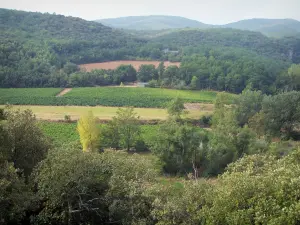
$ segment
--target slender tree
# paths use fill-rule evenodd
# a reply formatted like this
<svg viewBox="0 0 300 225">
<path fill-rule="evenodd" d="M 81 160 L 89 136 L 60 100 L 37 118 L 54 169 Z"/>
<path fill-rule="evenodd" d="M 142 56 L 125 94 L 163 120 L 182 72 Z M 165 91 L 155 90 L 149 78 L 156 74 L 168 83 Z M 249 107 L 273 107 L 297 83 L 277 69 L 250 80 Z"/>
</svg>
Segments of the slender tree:
<svg viewBox="0 0 300 225">
<path fill-rule="evenodd" d="M 78 122 L 77 129 L 79 133 L 80 137 L 80 141 L 84 152 L 90 152 L 97 151 L 99 144 L 100 134 L 99 129 L 96 124 L 96 119 L 93 114 L 90 110 L 87 115 L 82 116 Z"/>
</svg>

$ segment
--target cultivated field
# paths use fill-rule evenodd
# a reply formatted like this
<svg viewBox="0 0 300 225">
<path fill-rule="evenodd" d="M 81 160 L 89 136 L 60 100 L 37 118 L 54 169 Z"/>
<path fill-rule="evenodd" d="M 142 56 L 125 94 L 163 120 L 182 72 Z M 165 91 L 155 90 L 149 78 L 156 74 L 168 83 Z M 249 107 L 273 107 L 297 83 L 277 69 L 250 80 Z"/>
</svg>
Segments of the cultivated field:
<svg viewBox="0 0 300 225">
<path fill-rule="evenodd" d="M 59 121 L 64 120 L 64 115 L 70 115 L 72 120 L 79 120 L 80 116 L 91 110 L 95 116 L 101 120 L 109 120 L 116 115 L 117 107 L 104 107 L 98 106 L 94 107 L 82 106 L 34 106 L 26 105 L 22 106 L 14 106 L 15 109 L 23 109 L 21 110 L 30 109 L 36 115 L 37 119 L 41 120 L 54 121 Z M 167 112 L 165 109 L 151 108 L 135 108 L 135 112 L 139 115 L 141 120 L 163 120 L 167 118 Z M 213 104 L 200 104 L 200 109 L 193 109 L 187 110 L 188 114 L 185 117 L 193 119 L 200 119 L 203 115 L 207 115 L 212 114 L 213 110 Z M 2 104 L 0 107 L 4 107 Z"/>
<path fill-rule="evenodd" d="M 79 65 L 80 68 L 84 68 L 85 70 L 89 72 L 95 69 L 106 69 L 104 70 L 112 69 L 116 69 L 118 66 L 123 65 L 132 65 L 137 71 L 141 65 L 155 65 L 157 68 L 160 63 L 160 61 L 109 61 L 111 62 L 93 63 L 89 64 L 85 64 Z M 173 65 L 180 66 L 180 62 L 173 62 L 165 61 L 164 64 L 167 67 Z"/>
<path fill-rule="evenodd" d="M 0 104 L 25 105 L 47 105 L 60 106 L 67 105 L 90 106 L 114 106 L 118 107 L 125 106 L 130 106 L 142 108 L 165 108 L 168 102 L 176 97 L 180 97 L 187 103 L 212 103 L 216 97 L 216 92 L 206 91 L 173 90 L 169 89 L 151 88 L 137 88 L 115 87 L 94 87 L 90 88 L 74 88 L 63 96 L 55 97 L 63 89 L 57 88 L 35 88 L 27 89 L 29 88 L 21 89 L 0 89 Z"/>
<path fill-rule="evenodd" d="M 64 123 L 52 122 L 42 121 L 38 124 L 40 128 L 41 128 L 45 135 L 52 139 L 55 145 L 59 145 L 72 142 L 79 141 L 79 135 L 76 129 L 77 125 L 76 123 Z M 159 126 L 157 125 L 141 125 L 141 134 L 142 138 L 146 143 L 157 133 Z M 107 126 L 104 124 L 99 124 L 99 127 L 103 126 Z M 202 130 L 202 128 L 198 128 L 196 129 Z"/>
</svg>

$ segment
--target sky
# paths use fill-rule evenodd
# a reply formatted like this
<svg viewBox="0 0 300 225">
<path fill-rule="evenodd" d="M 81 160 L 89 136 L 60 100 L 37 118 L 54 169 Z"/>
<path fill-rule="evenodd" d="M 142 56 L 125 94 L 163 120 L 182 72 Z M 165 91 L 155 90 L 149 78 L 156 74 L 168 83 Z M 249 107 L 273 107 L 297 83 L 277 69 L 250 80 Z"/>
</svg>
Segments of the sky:
<svg viewBox="0 0 300 225">
<path fill-rule="evenodd" d="M 46 12 L 78 17 L 88 20 L 93 20 L 107 18 L 111 18 L 127 16 L 152 15 L 169 15 L 186 17 L 210 24 L 224 24 L 244 19 L 259 18 L 292 18 L 300 21 L 300 0 L 125 0 L 46 0 L 0 0 L 0 8 L 5 8 L 37 12 Z"/>
</svg>

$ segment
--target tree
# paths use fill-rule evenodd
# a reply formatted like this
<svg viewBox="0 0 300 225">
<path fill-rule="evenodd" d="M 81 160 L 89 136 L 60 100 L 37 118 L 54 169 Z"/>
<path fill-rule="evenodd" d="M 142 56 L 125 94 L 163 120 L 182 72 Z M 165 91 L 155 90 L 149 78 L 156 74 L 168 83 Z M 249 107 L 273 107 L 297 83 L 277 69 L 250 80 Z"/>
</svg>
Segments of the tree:
<svg viewBox="0 0 300 225">
<path fill-rule="evenodd" d="M 182 114 L 183 114 L 184 110 L 185 109 L 183 100 L 177 97 L 174 99 L 168 104 L 167 111 L 170 117 L 174 117 L 176 119 L 180 119 Z"/>
<path fill-rule="evenodd" d="M 119 133 L 120 137 L 120 146 L 126 148 L 128 152 L 132 146 L 133 147 L 135 142 L 140 134 L 139 118 L 132 107 L 127 107 L 129 108 L 119 108 L 116 114 L 118 115 L 114 118 L 116 121 L 116 125 L 118 128 Z"/>
<path fill-rule="evenodd" d="M 289 90 L 294 90 L 299 91 L 300 89 L 300 64 L 292 64 L 288 70 L 288 78 L 287 76 L 288 82 Z"/>
<path fill-rule="evenodd" d="M 137 74 L 137 78 L 138 80 L 143 82 L 147 82 L 153 79 L 155 80 L 159 79 L 158 78 L 157 70 L 156 70 L 154 65 L 141 65 Z"/>
<path fill-rule="evenodd" d="M 205 161 L 205 153 L 208 139 L 205 133 L 200 133 L 196 131 L 195 127 L 189 126 L 186 124 L 182 124 L 178 122 L 173 119 L 169 119 L 160 126 L 157 135 L 153 139 L 150 144 L 152 152 L 160 158 L 164 164 L 164 170 L 169 173 L 175 174 L 180 173 L 186 173 L 193 172 L 195 177 L 198 177 L 198 173 L 203 169 Z"/>
<path fill-rule="evenodd" d="M 36 118 L 30 110 L 21 111 L 21 110 L 12 110 L 6 110 L 6 120 L 3 126 L 2 133 L 1 137 L 5 136 L 6 141 L 2 142 L 0 146 L 5 149 L 5 158 L 8 162 L 12 162 L 15 168 L 19 170 L 22 175 L 22 172 L 27 180 L 32 171 L 35 166 L 43 159 L 44 159 L 50 146 L 47 139 L 39 128 L 36 123 Z"/>
<path fill-rule="evenodd" d="M 262 111 L 264 115 L 264 124 L 266 133 L 272 136 L 278 136 L 283 135 L 287 138 L 295 137 L 296 139 L 299 134 L 298 130 L 300 125 L 300 92 L 292 91 L 293 92 L 288 92 L 280 94 L 273 96 L 266 96 L 262 103 Z"/>
<path fill-rule="evenodd" d="M 38 194 L 43 202 L 42 206 L 38 211 L 39 213 L 33 218 L 34 224 L 80 224 L 88 222 L 92 224 L 101 224 L 108 220 L 108 206 L 105 200 L 105 195 L 109 185 L 109 177 L 111 176 L 112 170 L 109 162 L 106 162 L 102 155 L 90 152 L 84 153 L 79 149 L 69 147 L 62 149 L 50 150 L 48 156 L 39 166 L 34 175 L 34 180 L 37 187 Z"/>
<path fill-rule="evenodd" d="M 77 126 L 77 130 L 79 133 L 80 137 L 80 141 L 84 152 L 92 152 L 97 151 L 100 143 L 99 144 L 100 133 L 96 123 L 96 119 L 93 115 L 92 111 L 88 111 L 87 115 L 82 116 L 78 122 Z"/>
<path fill-rule="evenodd" d="M 30 203 L 31 198 L 33 194 L 30 191 L 30 189 L 25 183 L 24 177 L 20 176 L 17 170 L 12 163 L 7 162 L 7 161 L 0 158 L 0 218 L 1 224 L 19 224 L 23 217 L 24 217 L 25 211 Z"/>
<path fill-rule="evenodd" d="M 236 106 L 235 111 L 238 122 L 240 126 L 243 126 L 248 123 L 249 119 L 252 117 L 261 110 L 262 106 L 263 97 L 264 97 L 261 92 L 262 91 L 256 91 L 244 90 L 235 100 L 235 104 Z"/>
<path fill-rule="evenodd" d="M 34 175 L 34 179 L 41 202 L 40 206 L 32 220 L 36 224 L 107 224 L 111 223 L 122 224 L 142 224 L 141 221 L 150 220 L 151 199 L 143 193 L 147 185 L 152 186 L 160 171 L 160 169 L 153 160 L 136 154 L 132 155 L 122 152 L 111 151 L 107 150 L 101 154 L 95 153 L 83 153 L 80 149 L 72 148 L 49 150 L 49 155 L 39 166 Z"/>
<path fill-rule="evenodd" d="M 118 122 L 116 118 L 114 118 L 110 121 L 109 121 L 107 125 L 101 127 L 101 146 L 111 148 L 118 149 L 120 146 L 120 135 L 119 131 Z"/>
<path fill-rule="evenodd" d="M 157 68 L 158 75 L 158 79 L 160 82 L 163 78 L 163 75 L 165 71 L 165 69 L 164 62 L 160 62 L 159 66 Z"/>
<path fill-rule="evenodd" d="M 198 88 L 198 84 L 199 80 L 196 76 L 193 76 L 191 82 L 190 87 L 191 85 L 191 88 L 195 90 L 196 89 Z"/>
</svg>

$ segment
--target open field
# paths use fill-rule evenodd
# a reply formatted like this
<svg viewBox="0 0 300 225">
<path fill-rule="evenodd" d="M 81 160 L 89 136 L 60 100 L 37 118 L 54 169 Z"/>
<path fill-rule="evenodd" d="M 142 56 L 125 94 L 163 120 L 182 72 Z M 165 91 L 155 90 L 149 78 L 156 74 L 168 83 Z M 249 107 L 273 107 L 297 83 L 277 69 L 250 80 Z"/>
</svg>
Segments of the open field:
<svg viewBox="0 0 300 225">
<path fill-rule="evenodd" d="M 80 118 L 80 116 L 90 110 L 93 112 L 94 116 L 98 117 L 101 120 L 108 120 L 112 118 L 112 117 L 116 115 L 117 107 L 106 107 L 98 106 L 94 107 L 84 106 L 41 106 L 21 105 L 17 105 L 19 106 L 14 106 L 15 110 L 19 108 L 23 110 L 28 109 L 32 110 L 33 112 L 39 120 L 58 121 L 64 120 L 64 115 L 70 115 L 72 120 L 76 120 Z M 135 108 L 135 112 L 139 115 L 141 120 L 163 120 L 167 118 L 167 112 L 165 109 L 151 108 Z M 186 110 L 188 111 L 187 118 L 195 119 L 199 119 L 201 116 L 206 115 L 212 114 L 213 110 L 213 104 L 200 104 L 200 108 L 196 109 Z M 3 105 L 0 107 L 4 107 Z"/>
<path fill-rule="evenodd" d="M 129 61 L 123 60 L 125 61 L 112 61 L 99 63 L 83 64 L 79 65 L 80 68 L 85 69 L 89 72 L 95 69 L 103 69 L 107 70 L 112 69 L 116 69 L 118 66 L 123 65 L 132 65 L 137 71 L 141 65 L 155 65 L 157 68 L 160 62 L 161 61 Z M 167 67 L 173 65 L 180 66 L 180 62 L 173 62 L 165 61 L 164 63 L 165 67 Z"/>
<path fill-rule="evenodd" d="M 91 106 L 115 106 L 119 107 L 124 106 L 130 106 L 142 108 L 165 108 L 168 102 L 177 97 L 179 97 L 187 103 L 213 103 L 217 93 L 212 91 L 201 91 L 179 90 L 155 88 L 137 88 L 115 87 L 91 87 L 89 88 L 74 88 L 62 96 L 55 97 L 63 90 L 59 88 L 37 88 L 4 89 L 0 89 L 0 104 L 25 105 L 51 105 L 55 106 L 68 105 Z"/>
</svg>

